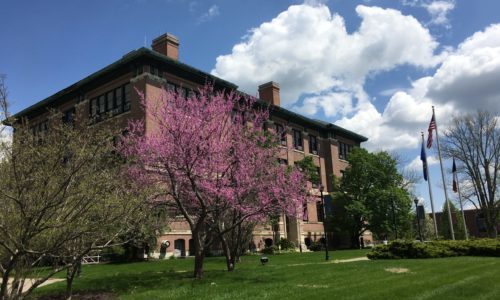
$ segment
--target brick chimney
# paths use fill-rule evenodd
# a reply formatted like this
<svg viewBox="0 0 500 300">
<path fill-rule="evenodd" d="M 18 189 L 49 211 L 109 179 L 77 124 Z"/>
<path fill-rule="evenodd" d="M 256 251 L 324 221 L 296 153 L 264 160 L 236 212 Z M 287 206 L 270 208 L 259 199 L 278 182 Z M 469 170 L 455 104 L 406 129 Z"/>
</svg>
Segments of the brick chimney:
<svg viewBox="0 0 500 300">
<path fill-rule="evenodd" d="M 259 86 L 259 98 L 269 103 L 276 106 L 280 106 L 280 88 L 278 84 L 278 83 L 271 81 L 270 82 L 263 84 Z"/>
<path fill-rule="evenodd" d="M 151 46 L 153 50 L 164 55 L 168 56 L 168 57 L 173 59 L 178 60 L 179 54 L 179 42 L 178 38 L 173 35 L 169 33 L 166 33 L 154 39 Z"/>
</svg>

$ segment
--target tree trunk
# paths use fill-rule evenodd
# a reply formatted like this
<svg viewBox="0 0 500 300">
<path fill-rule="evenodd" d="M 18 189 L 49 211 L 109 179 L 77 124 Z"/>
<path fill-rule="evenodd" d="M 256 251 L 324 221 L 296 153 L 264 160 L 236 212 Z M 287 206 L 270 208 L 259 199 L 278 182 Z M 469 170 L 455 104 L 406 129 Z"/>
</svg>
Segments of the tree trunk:
<svg viewBox="0 0 500 300">
<path fill-rule="evenodd" d="M 5 271 L 2 277 L 2 282 L 0 288 L 0 300 L 8 299 L 9 298 L 9 294 L 7 290 L 8 288 L 8 282 L 9 276 L 13 270 L 14 267 L 17 260 L 17 255 L 15 255 L 11 257 L 11 258 L 5 269 Z"/>
<path fill-rule="evenodd" d="M 194 276 L 195 278 L 200 279 L 203 277 L 203 271 L 204 255 L 204 251 L 196 250 L 195 253 L 195 259 Z"/>
<path fill-rule="evenodd" d="M 359 249 L 360 247 L 359 238 L 359 234 L 352 234 L 351 237 L 351 245 L 352 249 Z"/>
<path fill-rule="evenodd" d="M 66 281 L 66 294 L 67 300 L 71 300 L 72 298 L 72 284 L 74 280 L 74 276 L 78 274 L 81 267 L 81 260 L 75 259 L 72 263 L 71 268 L 70 266 L 67 270 Z"/>
<path fill-rule="evenodd" d="M 193 228 L 192 231 L 192 236 L 194 244 L 194 251 L 195 259 L 194 272 L 193 276 L 198 279 L 201 279 L 203 276 L 203 266 L 205 254 L 204 239 L 202 238 L 202 234 L 198 226 L 196 226 L 193 231 Z"/>
<path fill-rule="evenodd" d="M 488 236 L 488 237 L 496 239 L 498 235 L 497 228 L 497 222 L 493 221 L 496 219 L 494 215 L 488 210 L 490 209 L 486 209 L 485 216 L 485 220 Z"/>
<path fill-rule="evenodd" d="M 222 234 L 220 237 L 224 255 L 225 255 L 227 269 L 229 272 L 234 270 L 234 256 L 232 256 L 232 252 L 230 249 L 225 237 Z"/>
</svg>

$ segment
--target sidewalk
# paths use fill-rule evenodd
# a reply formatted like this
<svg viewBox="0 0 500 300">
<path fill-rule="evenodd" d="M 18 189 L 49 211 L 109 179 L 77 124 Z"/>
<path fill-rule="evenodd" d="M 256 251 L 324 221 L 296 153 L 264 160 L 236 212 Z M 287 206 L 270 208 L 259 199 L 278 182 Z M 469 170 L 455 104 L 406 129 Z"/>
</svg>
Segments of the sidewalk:
<svg viewBox="0 0 500 300">
<path fill-rule="evenodd" d="M 50 278 L 38 286 L 39 287 L 49 285 L 56 282 L 64 281 L 66 279 L 60 278 Z M 25 281 L 23 288 L 23 292 L 29 289 L 33 283 L 38 279 L 36 278 L 27 278 Z M 9 279 L 8 287 L 10 288 L 10 283 L 12 280 L 13 279 Z M 1 283 L 2 282 L 0 278 L 0 285 Z"/>
</svg>

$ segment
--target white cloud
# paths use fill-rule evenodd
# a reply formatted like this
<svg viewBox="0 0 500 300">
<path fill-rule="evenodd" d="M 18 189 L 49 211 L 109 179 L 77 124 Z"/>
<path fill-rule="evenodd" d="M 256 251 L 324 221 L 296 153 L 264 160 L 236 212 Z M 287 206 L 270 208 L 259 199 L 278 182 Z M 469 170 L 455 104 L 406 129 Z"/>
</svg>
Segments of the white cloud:
<svg viewBox="0 0 500 300">
<path fill-rule="evenodd" d="M 451 28 L 450 21 L 449 23 L 448 15 L 455 7 L 455 0 L 439 0 L 435 1 L 427 0 L 402 0 L 401 3 L 403 6 L 407 6 L 421 8 L 425 9 L 429 15 L 431 19 L 428 23 L 430 25 L 436 25 L 443 26 L 447 28 Z"/>
<path fill-rule="evenodd" d="M 430 77 L 425 77 L 413 82 L 411 88 L 406 91 L 400 91 L 393 94 L 382 113 L 378 112 L 373 104 L 369 102 L 361 103 L 355 108 L 356 113 L 352 116 L 343 118 L 336 122 L 336 124 L 362 134 L 368 137 L 369 141 L 364 146 L 373 150 L 393 150 L 400 149 L 417 148 L 421 140 L 420 131 L 426 131 L 432 114 L 431 106 L 433 105 L 431 99 L 425 97 Z M 454 109 L 453 105 L 445 104 L 436 109 L 436 116 L 437 120 L 449 120 L 448 116 L 452 114 Z M 445 125 L 446 123 L 440 121 L 440 125 Z"/>
<path fill-rule="evenodd" d="M 198 18 L 198 23 L 201 23 L 209 21 L 216 17 L 220 14 L 220 11 L 218 6 L 214 4 L 203 14 Z M 189 9 L 193 9 L 195 8 L 191 8 Z"/>
<path fill-rule="evenodd" d="M 337 124 L 352 129 L 371 138 L 366 145 L 369 148 L 398 149 L 418 147 L 420 130 L 426 130 L 431 114 L 431 106 L 435 104 L 438 125 L 441 130 L 445 128 L 453 115 L 459 113 L 470 113 L 482 108 L 495 113 L 500 112 L 500 86 L 497 81 L 500 76 L 500 24 L 490 26 L 483 31 L 474 34 L 463 42 L 455 49 L 448 49 L 446 53 L 442 55 L 443 61 L 433 75 L 415 80 L 409 90 L 395 92 L 386 106 L 383 113 L 377 115 L 374 107 L 364 106 L 354 116 L 340 120 Z M 369 122 L 364 120 L 367 114 L 372 116 Z"/>
<path fill-rule="evenodd" d="M 438 1 L 433 1 L 429 3 L 422 5 L 427 11 L 431 17 L 430 24 L 437 25 L 443 25 L 448 28 L 450 27 L 448 16 L 449 12 L 454 9 L 455 5 L 455 0 L 442 0 Z"/>
<path fill-rule="evenodd" d="M 348 34 L 341 16 L 334 14 L 323 4 L 291 6 L 272 20 L 252 29 L 242 41 L 233 47 L 231 54 L 219 56 L 212 73 L 238 84 L 242 90 L 254 95 L 258 85 L 271 80 L 281 83 L 282 105 L 309 116 L 323 115 L 338 125 L 368 137 L 369 141 L 363 145 L 372 150 L 392 150 L 418 148 L 420 141 L 420 131 L 426 132 L 431 116 L 431 106 L 436 105 L 436 115 L 439 128 L 444 129 L 453 114 L 473 111 L 482 108 L 500 111 L 500 56 L 500 25 L 493 25 L 471 36 L 455 48 L 445 47 L 440 54 L 433 53 L 438 45 L 427 29 L 412 16 L 406 16 L 395 10 L 360 5 L 355 8 L 362 21 L 359 28 Z M 383 109 L 364 90 L 365 79 L 404 64 L 420 68 L 435 69 L 433 74 L 413 81 L 410 88 L 386 90 L 382 95 L 392 95 Z"/>
<path fill-rule="evenodd" d="M 419 155 L 415 157 L 407 166 L 408 169 L 418 171 L 422 171 L 423 169 L 422 162 L 420 158 L 420 155 Z M 428 166 L 430 166 L 438 164 L 439 162 L 438 158 L 437 158 L 433 156 L 427 156 L 427 162 Z"/>
<path fill-rule="evenodd" d="M 500 78 L 500 24 L 494 24 L 482 31 L 476 33 L 459 45 L 457 49 L 454 53 L 450 54 L 436 72 L 429 84 L 428 96 L 439 103 L 453 103 L 462 111 L 471 111 L 479 109 L 483 109 L 500 112 L 500 86 L 497 79 Z"/>
<path fill-rule="evenodd" d="M 324 112 L 325 116 L 330 117 L 334 117 L 339 114 L 344 115 L 351 113 L 353 109 L 352 104 L 352 94 L 344 92 L 329 92 L 322 95 L 308 97 L 304 100 L 301 106 L 296 106 L 292 109 L 306 115 L 313 115 L 317 113 L 321 107 Z"/>
<path fill-rule="evenodd" d="M 355 9 L 362 21 L 359 29 L 351 34 L 346 31 L 343 17 L 330 12 L 329 8 L 320 4 L 312 5 L 303 4 L 291 6 L 272 20 L 252 29 L 242 42 L 234 46 L 231 54 L 219 56 L 212 73 L 238 84 L 242 90 L 254 95 L 258 85 L 273 80 L 281 84 L 282 102 L 286 107 L 296 102 L 302 94 L 322 95 L 326 91 L 337 93 L 350 92 L 354 94 L 360 89 L 367 75 L 391 69 L 399 65 L 407 64 L 425 68 L 435 66 L 440 60 L 433 54 L 437 44 L 428 31 L 414 17 L 403 15 L 397 10 L 359 5 Z M 302 106 L 305 111 L 314 111 L 317 107 L 304 107 L 308 104 L 318 106 L 319 100 L 304 102 Z"/>
</svg>

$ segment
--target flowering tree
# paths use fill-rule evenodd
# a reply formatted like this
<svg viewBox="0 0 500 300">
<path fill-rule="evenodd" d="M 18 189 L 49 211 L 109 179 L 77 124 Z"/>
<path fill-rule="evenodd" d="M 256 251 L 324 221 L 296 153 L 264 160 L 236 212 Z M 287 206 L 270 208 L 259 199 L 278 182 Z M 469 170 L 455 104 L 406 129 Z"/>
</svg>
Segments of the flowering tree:
<svg viewBox="0 0 500 300">
<path fill-rule="evenodd" d="M 156 184 L 164 188 L 166 201 L 173 202 L 189 224 L 193 238 L 195 259 L 194 276 L 201 279 L 203 272 L 204 251 L 215 238 L 224 241 L 225 235 L 246 221 L 260 220 L 273 211 L 285 212 L 290 215 L 296 215 L 301 212 L 302 203 L 306 201 L 305 180 L 299 171 L 287 169 L 277 164 L 277 156 L 280 150 L 277 136 L 271 132 L 265 132 L 263 126 L 268 117 L 267 110 L 256 108 L 255 101 L 234 92 L 215 92 L 212 86 L 208 85 L 186 98 L 181 92 L 163 90 L 159 96 L 146 98 L 139 92 L 146 115 L 146 122 L 140 121 L 131 122 L 129 126 L 129 135 L 124 139 L 122 151 L 134 163 L 130 169 L 131 175 L 138 181 Z"/>
</svg>

